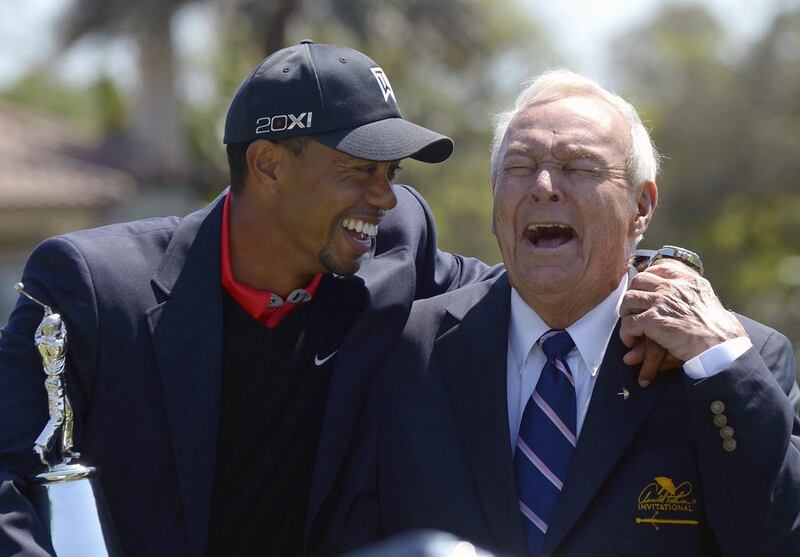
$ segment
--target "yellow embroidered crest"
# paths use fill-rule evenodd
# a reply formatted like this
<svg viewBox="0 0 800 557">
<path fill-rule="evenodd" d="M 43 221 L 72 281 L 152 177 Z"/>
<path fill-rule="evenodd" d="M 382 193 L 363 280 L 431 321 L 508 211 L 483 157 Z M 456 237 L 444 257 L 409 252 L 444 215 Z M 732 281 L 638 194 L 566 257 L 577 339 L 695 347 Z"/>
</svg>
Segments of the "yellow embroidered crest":
<svg viewBox="0 0 800 557">
<path fill-rule="evenodd" d="M 639 495 L 637 505 L 639 511 L 653 511 L 653 515 L 648 518 L 636 518 L 636 524 L 651 524 L 657 531 L 659 524 L 699 525 L 698 520 L 680 518 L 682 513 L 694 513 L 697 499 L 692 497 L 693 487 L 690 482 L 684 481 L 676 484 L 674 480 L 665 476 L 656 476 L 654 481 L 646 485 Z M 657 518 L 662 513 L 668 513 L 673 516 Z"/>
</svg>

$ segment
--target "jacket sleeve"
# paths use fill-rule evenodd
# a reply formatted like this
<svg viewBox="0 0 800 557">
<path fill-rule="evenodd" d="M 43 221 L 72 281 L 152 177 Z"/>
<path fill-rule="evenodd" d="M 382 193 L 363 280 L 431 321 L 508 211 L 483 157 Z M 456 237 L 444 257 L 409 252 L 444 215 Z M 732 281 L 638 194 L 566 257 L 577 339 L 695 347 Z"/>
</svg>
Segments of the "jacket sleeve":
<svg viewBox="0 0 800 557">
<path fill-rule="evenodd" d="M 435 224 L 431 210 L 424 198 L 412 188 L 407 186 L 401 186 L 411 194 L 423 216 L 423 225 L 416 254 L 417 284 L 415 299 L 432 297 L 443 293 L 472 283 L 497 277 L 503 270 L 502 265 L 489 266 L 478 259 L 449 253 L 438 249 Z"/>
<path fill-rule="evenodd" d="M 48 534 L 25 495 L 29 487 L 28 479 L 40 470 L 42 465 L 33 451 L 34 442 L 48 420 L 47 399 L 41 360 L 34 344 L 34 333 L 43 316 L 43 308 L 21 296 L 6 325 L 0 329 L 0 555 L 52 555 Z M 90 276 L 83 257 L 68 239 L 54 238 L 43 243 L 33 252 L 26 265 L 22 278 L 26 291 L 61 314 L 67 329 L 67 391 L 76 413 L 76 427 L 78 431 L 88 376 L 86 370 L 93 367 L 97 317 Z"/>
<path fill-rule="evenodd" d="M 757 343 L 733 363 L 731 367 L 712 377 L 698 381 L 686 380 L 694 432 L 697 441 L 698 459 L 704 485 L 709 521 L 724 555 L 752 555 L 787 556 L 800 554 L 800 425 L 796 411 L 800 396 L 796 380 L 796 367 L 792 347 L 787 338 L 776 331 L 771 331 L 764 340 Z M 712 421 L 719 410 L 733 430 L 734 448 L 729 442 L 725 451 L 720 427 Z M 715 403 L 715 412 L 710 409 Z"/>
</svg>

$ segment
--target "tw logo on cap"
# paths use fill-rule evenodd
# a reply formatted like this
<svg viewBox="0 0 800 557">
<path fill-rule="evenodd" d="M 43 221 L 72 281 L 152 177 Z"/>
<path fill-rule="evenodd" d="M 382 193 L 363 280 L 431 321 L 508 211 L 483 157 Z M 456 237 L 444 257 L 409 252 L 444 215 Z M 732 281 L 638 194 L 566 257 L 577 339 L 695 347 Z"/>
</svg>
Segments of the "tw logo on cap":
<svg viewBox="0 0 800 557">
<path fill-rule="evenodd" d="M 379 67 L 372 67 L 371 71 L 378 83 L 381 88 L 385 101 L 388 102 L 389 96 L 397 103 L 392 87 L 384 71 Z"/>
<path fill-rule="evenodd" d="M 285 114 L 259 118 L 256 122 L 256 128 L 255 133 L 258 134 L 291 130 L 295 128 L 310 128 L 312 123 L 312 112 L 304 112 L 298 115 L 292 114 Z"/>
</svg>

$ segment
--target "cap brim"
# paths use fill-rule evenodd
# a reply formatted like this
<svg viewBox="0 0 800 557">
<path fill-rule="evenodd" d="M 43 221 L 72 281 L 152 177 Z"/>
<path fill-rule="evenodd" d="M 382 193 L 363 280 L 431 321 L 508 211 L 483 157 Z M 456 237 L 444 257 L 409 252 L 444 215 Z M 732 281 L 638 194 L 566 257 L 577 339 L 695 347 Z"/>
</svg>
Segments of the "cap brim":
<svg viewBox="0 0 800 557">
<path fill-rule="evenodd" d="M 454 146 L 452 139 L 401 118 L 388 118 L 363 125 L 355 128 L 319 134 L 312 134 L 308 136 L 327 146 L 361 159 L 377 161 L 389 161 L 410 158 L 430 163 L 437 163 L 446 160 L 452 153 Z"/>
</svg>

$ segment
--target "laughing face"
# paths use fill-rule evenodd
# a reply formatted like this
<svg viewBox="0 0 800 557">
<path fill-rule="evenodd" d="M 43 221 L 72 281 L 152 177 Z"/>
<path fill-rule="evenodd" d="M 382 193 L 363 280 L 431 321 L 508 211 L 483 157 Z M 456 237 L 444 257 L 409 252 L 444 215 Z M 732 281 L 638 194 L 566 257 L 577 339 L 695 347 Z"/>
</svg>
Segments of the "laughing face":
<svg viewBox="0 0 800 557">
<path fill-rule="evenodd" d="M 494 229 L 511 282 L 529 304 L 542 313 L 552 315 L 552 308 L 559 308 L 561 325 L 566 326 L 604 299 L 618 284 L 627 267 L 634 240 L 646 228 L 655 200 L 655 184 L 650 182 L 643 187 L 633 187 L 629 182 L 626 164 L 631 142 L 629 127 L 623 116 L 601 99 L 585 96 L 571 96 L 547 102 L 534 103 L 522 109 L 511 121 L 504 140 L 501 163 L 494 185 Z"/>
<path fill-rule="evenodd" d="M 282 176 L 286 184 L 281 193 L 281 230 L 291 231 L 289 240 L 293 245 L 293 254 L 298 268 L 310 273 L 329 271 L 341 275 L 352 274 L 359 269 L 361 258 L 370 248 L 385 212 L 397 205 L 391 182 L 399 168 L 398 162 L 376 162 L 359 159 L 334 150 L 314 141 L 309 141 L 301 154 L 287 157 L 283 163 Z"/>
</svg>

